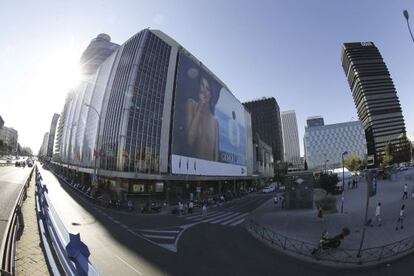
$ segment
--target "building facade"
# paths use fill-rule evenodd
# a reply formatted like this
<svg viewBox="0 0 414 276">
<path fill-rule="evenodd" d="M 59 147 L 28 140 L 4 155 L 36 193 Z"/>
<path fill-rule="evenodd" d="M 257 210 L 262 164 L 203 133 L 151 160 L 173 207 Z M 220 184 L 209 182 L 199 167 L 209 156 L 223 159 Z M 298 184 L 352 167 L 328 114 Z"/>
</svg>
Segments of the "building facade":
<svg viewBox="0 0 414 276">
<path fill-rule="evenodd" d="M 253 155 L 254 163 L 253 161 L 254 166 L 253 173 L 259 176 L 260 179 L 268 179 L 274 177 L 274 168 L 273 155 L 272 148 L 263 141 L 257 133 L 253 137 Z"/>
<path fill-rule="evenodd" d="M 46 158 L 47 156 L 48 144 L 49 134 L 50 133 L 46 132 L 43 137 L 42 143 L 40 148 L 39 153 L 38 155 L 43 158 Z"/>
<path fill-rule="evenodd" d="M 54 113 L 51 124 L 49 133 L 47 150 L 46 155 L 47 157 L 52 158 L 54 150 L 55 140 L 57 125 L 59 117 L 59 114 Z"/>
<path fill-rule="evenodd" d="M 388 142 L 392 144 L 395 152 L 402 151 L 409 146 L 406 138 L 406 130 L 401 107 L 399 101 L 395 87 L 387 67 L 377 47 L 371 42 L 359 42 L 355 43 L 344 43 L 342 51 L 342 65 L 348 80 L 354 100 L 359 119 L 363 124 L 367 141 L 367 149 L 369 155 L 374 155 L 376 165 L 381 164 L 385 146 Z M 400 156 L 401 161 L 409 161 L 409 151 L 407 150 L 405 156 Z"/>
<path fill-rule="evenodd" d="M 55 149 L 56 154 L 53 163 L 58 166 L 81 173 L 87 178 L 94 174 L 99 174 L 99 181 L 123 194 L 137 195 L 170 191 L 176 195 L 191 191 L 199 193 L 203 191 L 221 187 L 220 181 L 241 184 L 252 178 L 253 170 L 253 148 L 250 115 L 223 82 L 190 53 L 175 41 L 160 31 L 147 29 L 140 32 L 118 47 L 90 74 L 67 97 L 58 127 Z"/>
<path fill-rule="evenodd" d="M 253 133 L 258 133 L 261 139 L 272 148 L 273 154 L 273 159 L 275 163 L 279 163 L 284 161 L 283 139 L 282 134 L 282 129 L 279 105 L 278 104 L 275 98 L 265 98 L 258 100 L 247 102 L 243 104 L 251 114 L 252 122 L 252 129 Z"/>
<path fill-rule="evenodd" d="M 2 128 L 4 124 L 4 121 L 0 115 L 0 128 Z"/>
<path fill-rule="evenodd" d="M 296 114 L 294 110 L 286 111 L 281 113 L 282 130 L 283 134 L 283 138 L 284 158 L 285 162 L 291 163 L 294 166 L 300 164 L 300 151 L 299 138 L 297 122 L 296 118 Z"/>
<path fill-rule="evenodd" d="M 347 152 L 347 156 L 357 156 L 364 160 L 365 160 L 367 152 L 365 134 L 362 124 L 358 121 L 350 122 L 334 124 L 322 126 L 306 127 L 304 136 L 305 158 L 309 170 L 326 169 L 341 167 L 342 161 L 342 153 Z"/>
<path fill-rule="evenodd" d="M 4 126 L 0 128 L 0 140 L 4 142 L 2 143 L 6 145 L 9 147 L 10 147 L 11 152 L 9 153 L 13 154 L 17 154 L 18 150 L 18 131 L 10 127 L 8 127 Z"/>
<path fill-rule="evenodd" d="M 307 127 L 322 126 L 324 126 L 324 120 L 322 116 L 312 116 L 307 118 Z"/>
</svg>

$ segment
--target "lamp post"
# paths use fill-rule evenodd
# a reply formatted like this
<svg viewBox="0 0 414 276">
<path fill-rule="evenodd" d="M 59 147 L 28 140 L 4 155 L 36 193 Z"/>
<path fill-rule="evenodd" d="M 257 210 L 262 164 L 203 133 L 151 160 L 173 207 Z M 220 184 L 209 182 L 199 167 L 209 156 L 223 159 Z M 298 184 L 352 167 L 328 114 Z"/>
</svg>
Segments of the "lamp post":
<svg viewBox="0 0 414 276">
<path fill-rule="evenodd" d="M 409 14 L 407 10 L 405 10 L 404 9 L 403 14 L 407 22 L 408 29 L 411 37 L 414 43 L 414 39 L 411 29 L 409 22 Z"/>
<path fill-rule="evenodd" d="M 98 181 L 97 168 L 97 164 L 98 152 L 98 148 L 99 142 L 98 144 L 100 132 L 100 124 L 101 118 L 100 114 L 95 107 L 94 107 L 90 105 L 85 103 L 85 106 L 96 112 L 95 113 L 97 114 L 98 118 L 98 124 L 96 141 L 95 146 L 95 150 L 96 154 L 94 159 L 94 173 L 96 180 L 97 183 Z"/>
<path fill-rule="evenodd" d="M 347 150 L 346 152 L 345 150 L 342 154 L 342 165 L 343 169 L 342 180 L 342 189 L 344 192 L 344 187 L 345 183 L 344 178 L 344 155 L 348 154 Z"/>
</svg>

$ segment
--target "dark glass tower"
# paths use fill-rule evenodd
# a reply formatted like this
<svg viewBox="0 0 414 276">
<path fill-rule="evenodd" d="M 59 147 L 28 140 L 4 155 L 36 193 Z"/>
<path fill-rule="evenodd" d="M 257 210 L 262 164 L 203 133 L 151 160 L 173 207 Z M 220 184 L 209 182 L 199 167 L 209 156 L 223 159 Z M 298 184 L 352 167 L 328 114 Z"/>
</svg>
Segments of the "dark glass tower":
<svg viewBox="0 0 414 276">
<path fill-rule="evenodd" d="M 349 83 L 357 110 L 358 116 L 364 127 L 367 141 L 367 149 L 369 155 L 374 155 L 376 166 L 383 161 L 385 144 L 392 143 L 394 150 L 394 162 L 409 161 L 409 151 L 404 151 L 407 145 L 406 132 L 402 111 L 394 85 L 387 67 L 377 47 L 371 42 L 358 42 L 356 43 L 344 43 L 342 51 L 342 65 Z"/>
<path fill-rule="evenodd" d="M 252 124 L 252 133 L 258 133 L 260 137 L 264 142 L 272 147 L 273 157 L 275 164 L 278 161 L 284 161 L 284 152 L 283 147 L 282 132 L 280 110 L 276 99 L 272 97 L 273 98 L 266 98 L 249 102 L 243 104 L 251 114 Z"/>
</svg>

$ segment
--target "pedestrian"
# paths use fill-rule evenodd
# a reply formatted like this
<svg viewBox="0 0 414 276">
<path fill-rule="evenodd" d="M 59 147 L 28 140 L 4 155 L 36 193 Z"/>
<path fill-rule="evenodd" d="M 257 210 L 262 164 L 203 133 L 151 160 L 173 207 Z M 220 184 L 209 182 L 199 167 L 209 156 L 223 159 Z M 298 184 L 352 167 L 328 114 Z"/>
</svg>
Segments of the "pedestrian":
<svg viewBox="0 0 414 276">
<path fill-rule="evenodd" d="M 412 189 L 411 199 L 414 200 L 414 185 Z"/>
<path fill-rule="evenodd" d="M 348 179 L 347 186 L 348 184 L 348 191 L 351 187 L 351 183 Z"/>
<path fill-rule="evenodd" d="M 205 216 L 207 215 L 207 206 L 204 202 L 202 209 L 202 215 Z"/>
<path fill-rule="evenodd" d="M 280 198 L 281 204 L 281 208 L 284 209 L 285 207 L 285 199 L 283 195 L 281 195 Z"/>
<path fill-rule="evenodd" d="M 179 214 L 182 215 L 183 213 L 183 211 L 184 207 L 182 202 L 180 200 L 178 206 L 179 204 Z"/>
<path fill-rule="evenodd" d="M 356 182 L 354 178 L 352 181 L 353 190 L 355 187 L 356 189 Z"/>
<path fill-rule="evenodd" d="M 406 184 L 404 184 L 403 191 L 403 199 L 402 197 L 403 200 L 408 198 L 408 185 Z"/>
<path fill-rule="evenodd" d="M 404 213 L 405 205 L 403 204 L 400 210 L 399 216 L 397 221 L 397 225 L 395 230 L 397 231 L 400 226 L 400 229 L 403 229 L 403 225 Z"/>
<path fill-rule="evenodd" d="M 190 201 L 188 208 L 189 213 L 192 214 L 193 212 L 193 208 L 194 206 L 193 201 Z"/>
<path fill-rule="evenodd" d="M 323 221 L 323 213 L 322 208 L 319 204 L 318 206 L 318 211 L 317 216 L 320 221 Z"/>
<path fill-rule="evenodd" d="M 379 228 L 382 224 L 381 215 L 381 202 L 379 202 L 376 208 L 375 215 L 375 220 L 378 224 Z"/>
<path fill-rule="evenodd" d="M 275 197 L 274 195 L 274 201 L 273 199 L 274 203 L 275 208 L 278 204 L 278 200 L 279 201 L 277 194 Z"/>
</svg>

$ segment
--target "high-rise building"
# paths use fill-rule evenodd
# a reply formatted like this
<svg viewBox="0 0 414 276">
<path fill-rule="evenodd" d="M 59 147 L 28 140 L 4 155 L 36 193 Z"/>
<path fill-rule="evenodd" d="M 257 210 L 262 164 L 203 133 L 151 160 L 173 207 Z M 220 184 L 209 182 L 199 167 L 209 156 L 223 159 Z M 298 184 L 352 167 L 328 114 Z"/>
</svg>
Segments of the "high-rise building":
<svg viewBox="0 0 414 276">
<path fill-rule="evenodd" d="M 304 142 L 305 154 L 305 158 L 309 169 L 321 169 L 336 168 L 341 166 L 342 153 L 347 152 L 347 156 L 357 156 L 364 160 L 366 156 L 366 145 L 365 134 L 361 122 L 357 121 L 350 122 L 319 126 L 305 128 Z"/>
<path fill-rule="evenodd" d="M 221 80 L 182 46 L 159 30 L 145 29 L 132 37 L 114 51 L 68 95 L 61 115 L 57 133 L 55 150 L 57 154 L 52 163 L 65 170 L 77 169 L 77 174 L 89 174 L 83 179 L 97 179 L 88 175 L 97 173 L 99 183 L 110 183 L 110 189 L 117 191 L 117 196 L 121 196 L 120 192 L 132 194 L 137 196 L 150 193 L 155 195 L 164 196 L 166 191 L 170 191 L 172 196 L 186 197 L 190 192 L 197 193 L 225 188 L 226 183 L 239 187 L 253 179 L 253 147 L 250 114 Z"/>
<path fill-rule="evenodd" d="M 102 33 L 92 40 L 86 49 L 82 54 L 80 60 L 80 64 L 82 69 L 82 73 L 88 75 L 93 74 L 102 63 L 120 46 L 112 42 L 110 36 Z"/>
<path fill-rule="evenodd" d="M 285 161 L 293 164 L 294 165 L 300 165 L 300 151 L 299 138 L 296 114 L 294 110 L 290 110 L 281 112 L 281 117 L 283 137 L 284 159 Z"/>
<path fill-rule="evenodd" d="M 42 143 L 39 151 L 39 156 L 42 157 L 46 157 L 47 155 L 48 144 L 49 134 L 50 133 L 46 132 L 43 137 Z"/>
<path fill-rule="evenodd" d="M 55 143 L 55 137 L 59 116 L 60 115 L 55 113 L 53 116 L 50 128 L 48 140 L 48 144 L 47 149 L 46 156 L 51 158 L 53 156 L 53 152 Z"/>
<path fill-rule="evenodd" d="M 311 116 L 313 117 L 308 117 L 307 120 L 307 127 L 322 126 L 324 126 L 324 120 L 322 116 Z"/>
<path fill-rule="evenodd" d="M 253 133 L 258 133 L 261 139 L 272 148 L 273 154 L 273 159 L 276 164 L 279 161 L 284 161 L 284 154 L 283 145 L 282 130 L 280 112 L 279 106 L 275 98 L 271 97 L 272 98 L 265 98 L 244 103 L 242 104 L 250 111 L 252 119 L 252 129 Z"/>
<path fill-rule="evenodd" d="M 374 155 L 376 165 L 382 162 L 385 145 L 391 142 L 395 152 L 401 151 L 403 154 L 398 161 L 405 161 L 409 160 L 409 151 L 403 151 L 408 145 L 406 138 L 406 130 L 401 107 L 399 101 L 396 90 L 387 67 L 379 51 L 373 42 L 358 42 L 354 43 L 344 43 L 342 51 L 342 65 L 348 80 L 353 96 L 359 119 L 364 126 L 367 143 L 368 155 Z"/>
<path fill-rule="evenodd" d="M 9 147 L 10 147 L 10 153 L 15 154 L 17 154 L 18 148 L 18 133 L 14 128 L 4 126 L 0 128 L 0 140 L 4 142 L 3 143 Z"/>
</svg>

